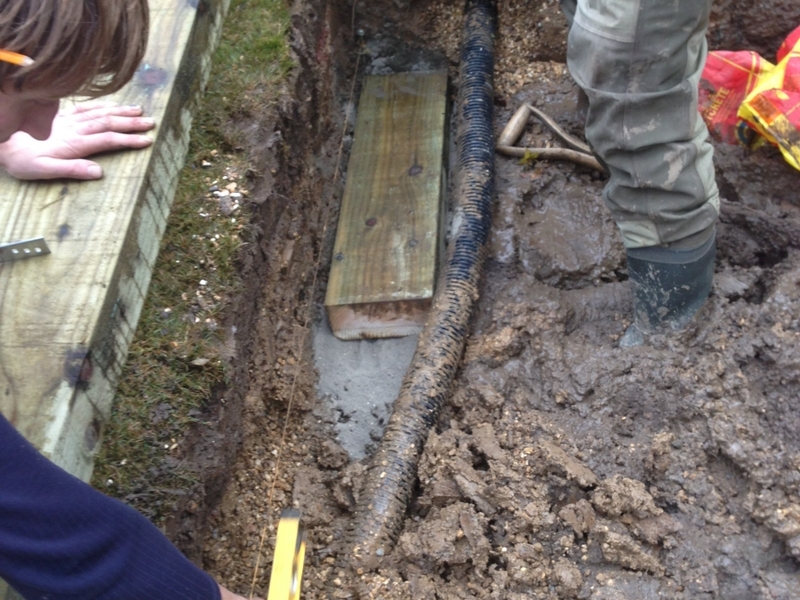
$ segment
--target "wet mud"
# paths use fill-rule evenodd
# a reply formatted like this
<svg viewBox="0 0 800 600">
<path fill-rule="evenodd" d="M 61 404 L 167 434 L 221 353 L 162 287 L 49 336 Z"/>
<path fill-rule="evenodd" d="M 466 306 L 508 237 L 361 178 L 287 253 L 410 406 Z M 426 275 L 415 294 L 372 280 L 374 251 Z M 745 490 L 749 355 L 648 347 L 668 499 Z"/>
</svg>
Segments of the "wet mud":
<svg viewBox="0 0 800 600">
<path fill-rule="evenodd" d="M 358 4 L 317 0 L 295 5 L 293 40 L 301 68 L 275 114 L 241 123 L 268 162 L 254 176 L 254 217 L 263 229 L 241 260 L 253 283 L 250 300 L 257 309 L 243 312 L 240 347 L 248 349 L 247 373 L 240 380 L 242 445 L 222 499 L 208 509 L 201 541 L 203 565 L 230 587 L 248 593 L 255 574 L 255 592 L 265 597 L 279 509 L 290 506 L 301 509 L 309 538 L 303 598 L 459 599 L 463 598 L 732 599 L 800 599 L 800 177 L 774 149 L 716 148 L 717 177 L 723 200 L 713 292 L 697 320 L 681 334 L 655 337 L 649 345 L 621 350 L 617 342 L 630 322 L 631 306 L 622 243 L 601 198 L 604 176 L 587 168 L 563 162 L 527 162 L 498 155 L 493 228 L 478 303 L 452 394 L 425 444 L 411 502 L 396 547 L 386 552 L 377 571 L 353 572 L 348 566 L 346 538 L 369 463 L 350 459 L 332 433 L 337 414 L 315 396 L 308 320 L 318 318 L 342 181 L 335 173 L 341 144 L 344 168 L 355 108 L 350 94 L 353 72 L 447 64 L 455 78 L 461 4 L 396 1 Z M 565 26 L 556 4 L 501 0 L 495 109 L 496 135 L 523 101 L 541 108 L 572 134 L 582 138 L 583 105 L 563 62 Z M 749 2 L 718 1 L 709 38 L 714 47 L 769 49 L 800 21 L 796 2 L 761 2 L 757 19 Z M 518 145 L 556 145 L 549 131 L 532 120 Z"/>
</svg>

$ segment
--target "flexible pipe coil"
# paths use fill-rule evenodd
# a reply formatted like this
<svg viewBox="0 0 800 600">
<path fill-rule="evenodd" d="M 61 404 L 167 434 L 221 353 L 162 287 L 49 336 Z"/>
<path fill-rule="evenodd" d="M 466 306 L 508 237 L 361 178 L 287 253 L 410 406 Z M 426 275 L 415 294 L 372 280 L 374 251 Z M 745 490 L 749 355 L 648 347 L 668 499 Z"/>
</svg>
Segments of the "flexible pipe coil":
<svg viewBox="0 0 800 600">
<path fill-rule="evenodd" d="M 493 94 L 494 37 L 496 18 L 496 0 L 467 0 L 461 55 L 459 95 L 456 117 L 457 171 L 455 181 L 456 205 L 444 272 L 410 366 L 406 374 L 381 443 L 371 462 L 349 534 L 350 565 L 358 571 L 374 569 L 399 537 L 415 484 L 419 459 L 427 437 L 449 395 L 466 342 L 473 306 L 476 300 L 490 230 L 494 185 Z"/>
</svg>

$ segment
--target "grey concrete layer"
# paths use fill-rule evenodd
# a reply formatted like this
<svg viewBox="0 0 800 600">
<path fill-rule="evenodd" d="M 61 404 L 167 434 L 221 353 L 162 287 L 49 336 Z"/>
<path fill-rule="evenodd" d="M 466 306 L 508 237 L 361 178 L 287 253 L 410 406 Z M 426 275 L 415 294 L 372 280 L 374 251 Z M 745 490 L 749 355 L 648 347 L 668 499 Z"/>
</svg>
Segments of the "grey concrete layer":
<svg viewBox="0 0 800 600">
<path fill-rule="evenodd" d="M 415 351 L 418 335 L 392 339 L 341 341 L 334 337 L 325 317 L 314 326 L 313 339 L 315 362 L 318 373 L 317 393 L 319 398 L 329 403 L 332 410 L 338 417 L 336 428 L 339 444 L 348 452 L 352 459 L 361 459 L 365 457 L 368 445 L 380 439 L 386 422 L 389 418 L 391 406 L 397 396 L 403 378 Z"/>
<path fill-rule="evenodd" d="M 376 340 L 339 341 L 332 334 L 326 318 L 314 325 L 313 333 L 315 362 L 319 376 L 317 387 L 318 397 L 329 403 L 329 407 L 338 418 L 336 426 L 339 443 L 355 461 L 364 458 L 369 450 L 370 445 L 380 440 L 391 411 L 391 406 L 398 394 L 403 377 L 410 364 L 416 347 L 418 336 Z M 385 74 L 414 71 L 429 71 L 449 68 L 447 57 L 440 52 L 408 44 L 389 35 L 379 33 L 366 40 L 370 62 L 366 68 L 368 74 Z"/>
</svg>

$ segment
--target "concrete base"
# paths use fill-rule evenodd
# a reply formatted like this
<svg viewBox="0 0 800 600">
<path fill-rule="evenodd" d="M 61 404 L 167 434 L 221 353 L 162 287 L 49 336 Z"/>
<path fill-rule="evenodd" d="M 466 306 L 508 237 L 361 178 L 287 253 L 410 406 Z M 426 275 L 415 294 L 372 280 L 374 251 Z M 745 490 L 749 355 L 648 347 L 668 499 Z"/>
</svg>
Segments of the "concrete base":
<svg viewBox="0 0 800 600">
<path fill-rule="evenodd" d="M 392 402 L 396 399 L 404 376 L 411 362 L 417 343 L 418 336 L 387 339 L 343 341 L 333 336 L 326 316 L 314 326 L 313 337 L 315 363 L 319 376 L 317 391 L 319 397 L 330 403 L 331 408 L 339 417 L 336 426 L 338 441 L 354 460 L 363 459 L 367 453 L 369 445 L 379 440 L 389 416 Z"/>
</svg>

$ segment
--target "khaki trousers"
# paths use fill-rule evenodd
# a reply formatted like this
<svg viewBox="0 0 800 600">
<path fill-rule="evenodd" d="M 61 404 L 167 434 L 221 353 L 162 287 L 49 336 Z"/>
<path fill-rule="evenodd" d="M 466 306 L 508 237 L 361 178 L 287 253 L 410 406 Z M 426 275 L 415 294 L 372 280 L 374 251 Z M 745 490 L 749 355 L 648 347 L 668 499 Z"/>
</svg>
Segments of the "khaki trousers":
<svg viewBox="0 0 800 600">
<path fill-rule="evenodd" d="M 599 158 L 609 169 L 610 179 L 604 191 L 604 198 L 621 232 L 625 246 L 629 249 L 657 246 L 685 249 L 697 248 L 712 236 L 719 211 L 719 199 L 707 130 L 697 110 L 697 88 L 707 54 L 706 34 L 711 0 L 562 0 L 562 7 L 570 24 L 568 44 L 568 67 L 573 77 L 588 96 L 589 104 L 585 136 Z"/>
</svg>

